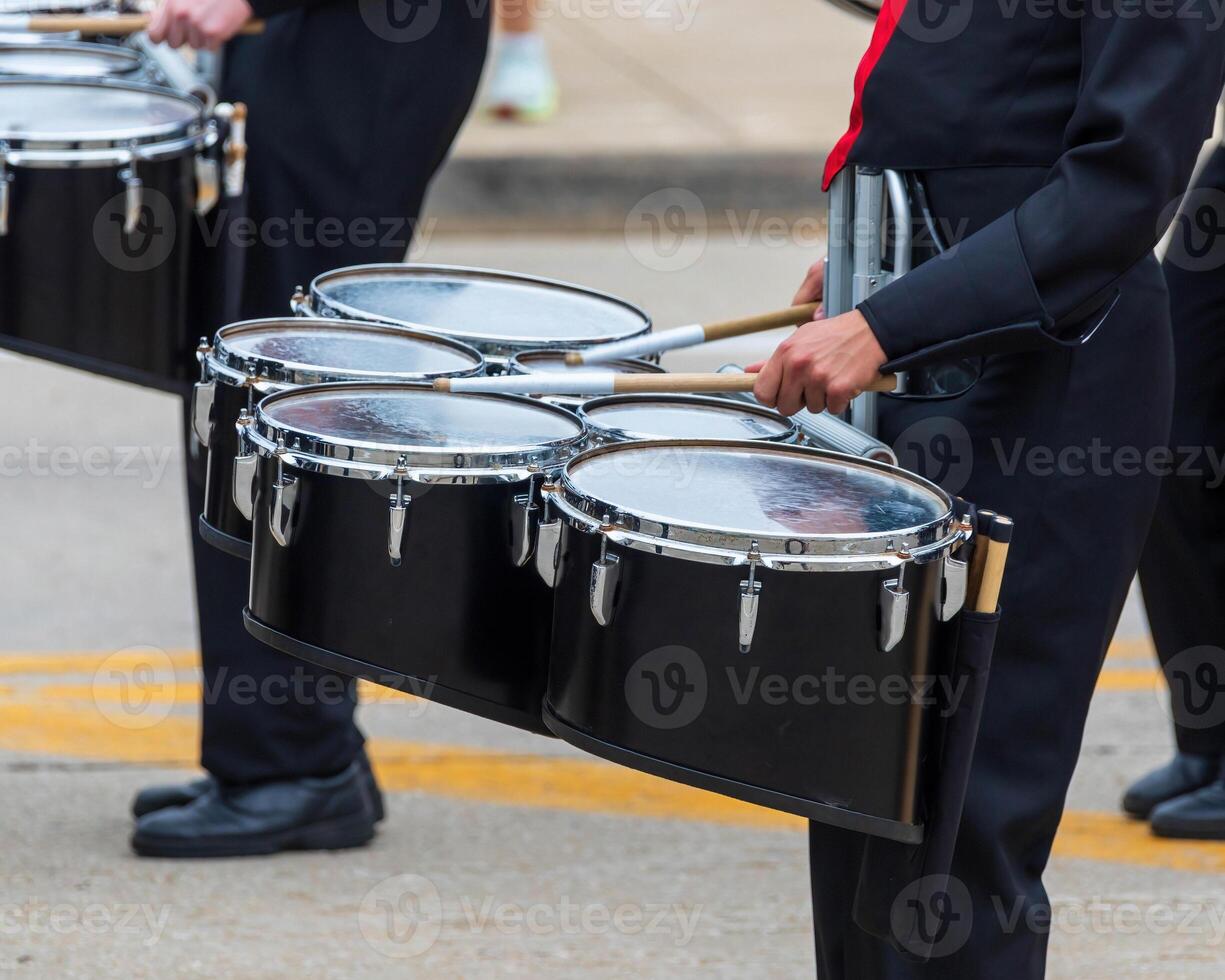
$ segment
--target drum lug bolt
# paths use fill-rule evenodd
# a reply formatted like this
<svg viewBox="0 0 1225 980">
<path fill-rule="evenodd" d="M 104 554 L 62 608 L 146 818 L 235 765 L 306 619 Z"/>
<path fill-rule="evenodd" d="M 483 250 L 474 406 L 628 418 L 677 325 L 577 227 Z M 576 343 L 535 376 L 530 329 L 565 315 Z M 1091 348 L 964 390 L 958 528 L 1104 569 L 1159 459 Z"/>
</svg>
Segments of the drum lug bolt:
<svg viewBox="0 0 1225 980">
<path fill-rule="evenodd" d="M 743 654 L 750 652 L 757 624 L 762 584 L 756 578 L 757 566 L 761 559 L 758 543 L 753 541 L 748 556 L 748 579 L 740 581 L 738 631 L 739 652 Z"/>
<path fill-rule="evenodd" d="M 211 436 L 212 414 L 215 398 L 215 381 L 202 380 L 194 384 L 192 399 L 192 424 L 194 433 L 202 446 L 207 447 Z"/>
<path fill-rule="evenodd" d="M 242 409 L 236 424 L 238 447 L 239 451 L 235 458 L 233 474 L 232 496 L 236 507 L 246 520 L 252 520 L 254 500 L 254 489 L 257 464 L 257 456 L 248 448 L 247 433 L 252 422 L 250 413 Z"/>
<path fill-rule="evenodd" d="M 8 170 L 8 158 L 9 148 L 7 142 L 0 141 L 0 237 L 8 236 L 9 232 L 9 222 L 11 199 L 11 184 L 14 176 Z"/>
<path fill-rule="evenodd" d="M 556 490 L 556 485 L 547 484 L 542 487 L 542 516 L 537 528 L 536 561 L 536 569 L 542 580 L 551 588 L 555 586 L 560 562 L 561 534 L 561 523 L 559 518 L 549 516 L 549 494 Z"/>
<path fill-rule="evenodd" d="M 533 474 L 529 477 L 527 494 L 515 495 L 511 518 L 511 545 L 512 559 L 516 567 L 525 567 L 531 560 L 535 544 L 536 526 L 536 518 L 539 508 L 536 502 L 536 490 L 541 474 Z"/>
<path fill-rule="evenodd" d="M 620 557 L 607 551 L 608 541 L 605 535 L 607 530 L 612 529 L 606 524 L 601 530 L 601 548 L 600 557 L 592 566 L 589 587 L 589 605 L 596 622 L 603 627 L 609 626 L 613 619 L 621 574 L 621 566 Z"/>
<path fill-rule="evenodd" d="M 907 552 L 899 552 L 899 557 L 903 557 L 903 564 L 899 566 L 897 577 L 881 582 L 879 602 L 879 647 L 882 652 L 890 652 L 901 640 L 905 634 L 908 615 L 909 595 L 903 584 L 906 562 L 911 558 Z"/>
<path fill-rule="evenodd" d="M 967 592 L 968 564 L 957 559 L 950 552 L 943 557 L 942 583 L 941 594 L 937 603 L 938 618 L 945 622 L 951 620 L 963 607 Z"/>
<path fill-rule="evenodd" d="M 292 539 L 294 527 L 296 502 L 299 488 L 298 478 L 284 473 L 284 457 L 286 450 L 283 437 L 279 437 L 276 451 L 278 471 L 276 480 L 273 486 L 273 498 L 269 518 L 270 530 L 275 541 L 283 547 L 288 547 Z"/>
<path fill-rule="evenodd" d="M 402 457 L 395 470 L 397 482 L 395 493 L 390 495 L 389 512 L 388 551 L 390 562 L 393 567 L 400 567 L 402 559 L 402 547 L 412 496 L 404 494 L 404 481 L 407 473 L 405 462 Z"/>
<path fill-rule="evenodd" d="M 120 172 L 119 176 L 125 187 L 124 218 L 123 233 L 131 237 L 138 229 L 143 207 L 143 180 L 138 176 L 136 158 L 132 157 L 124 170 Z"/>
<path fill-rule="evenodd" d="M 290 300 L 290 309 L 294 316 L 304 316 L 308 317 L 312 315 L 303 286 L 300 285 L 295 288 Z"/>
</svg>

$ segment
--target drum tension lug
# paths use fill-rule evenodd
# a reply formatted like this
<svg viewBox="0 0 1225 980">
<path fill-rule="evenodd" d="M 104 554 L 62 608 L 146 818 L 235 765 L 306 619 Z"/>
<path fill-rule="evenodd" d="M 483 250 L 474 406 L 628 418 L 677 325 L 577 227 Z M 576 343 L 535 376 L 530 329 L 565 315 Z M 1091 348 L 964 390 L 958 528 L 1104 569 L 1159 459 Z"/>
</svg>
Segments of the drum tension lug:
<svg viewBox="0 0 1225 980">
<path fill-rule="evenodd" d="M 943 557 L 942 581 L 941 594 L 938 600 L 937 614 L 940 621 L 947 622 L 960 612 L 965 602 L 967 590 L 968 566 L 966 562 L 956 559 L 951 551 Z"/>
<path fill-rule="evenodd" d="M 284 472 L 284 457 L 287 452 L 283 436 L 278 438 L 276 451 L 277 461 L 277 477 L 273 487 L 273 500 L 269 516 L 270 530 L 277 543 L 284 547 L 288 547 L 292 540 L 294 528 L 296 503 L 299 489 L 299 482 L 297 478 Z"/>
<path fill-rule="evenodd" d="M 511 549 L 513 562 L 518 567 L 525 567 L 531 560 L 535 544 L 536 524 L 535 519 L 539 510 L 536 500 L 536 492 L 543 475 L 534 472 L 529 478 L 527 494 L 515 495 L 512 509 L 511 522 Z"/>
<path fill-rule="evenodd" d="M 542 515 L 538 525 L 536 551 L 536 569 L 542 580 L 551 588 L 555 586 L 560 562 L 561 534 L 561 523 L 559 518 L 555 516 L 550 517 L 549 501 L 551 493 L 556 491 L 556 485 L 546 483 L 542 488 Z"/>
<path fill-rule="evenodd" d="M 206 338 L 202 338 L 197 351 L 197 357 L 201 366 L 201 379 L 194 386 L 192 400 L 192 425 L 194 433 L 202 446 L 208 447 L 211 433 L 212 413 L 215 397 L 215 383 L 207 377 L 207 355 L 212 351 Z"/>
<path fill-rule="evenodd" d="M 9 147 L 7 141 L 0 141 L 0 238 L 9 235 L 11 196 L 11 187 L 13 176 L 8 169 Z"/>
<path fill-rule="evenodd" d="M 903 551 L 898 553 L 903 562 L 899 567 L 897 577 L 881 582 L 879 602 L 879 647 L 882 652 L 890 652 L 901 640 L 905 634 L 908 615 L 909 594 L 903 584 L 906 564 L 910 559 L 909 553 Z"/>
<path fill-rule="evenodd" d="M 247 434 L 252 423 L 252 415 L 245 409 L 240 411 L 236 424 L 238 451 L 234 462 L 232 496 L 237 510 L 248 520 L 252 519 L 254 503 L 254 490 L 257 465 L 257 457 L 248 447 Z"/>
<path fill-rule="evenodd" d="M 762 583 L 756 579 L 757 567 L 761 559 L 758 541 L 753 541 L 748 556 L 748 579 L 740 581 L 738 628 L 739 652 L 745 654 L 750 652 L 756 628 L 762 589 Z"/>
<path fill-rule="evenodd" d="M 131 155 L 125 169 L 120 172 L 119 177 L 124 185 L 124 220 L 123 231 L 125 235 L 131 236 L 138 230 L 143 207 L 143 180 L 138 176 L 136 156 Z"/>
<path fill-rule="evenodd" d="M 396 485 L 396 492 L 390 495 L 389 510 L 388 550 L 391 566 L 400 567 L 402 560 L 402 546 L 408 518 L 409 507 L 413 497 L 404 493 L 404 484 L 407 474 L 406 460 L 402 456 L 395 467 Z"/>
<path fill-rule="evenodd" d="M 592 566 L 589 587 L 589 603 L 593 616 L 598 624 L 605 627 L 610 625 L 614 616 L 621 574 L 621 561 L 619 556 L 609 553 L 607 533 L 613 529 L 607 517 L 599 532 L 601 534 L 600 557 Z"/>
</svg>

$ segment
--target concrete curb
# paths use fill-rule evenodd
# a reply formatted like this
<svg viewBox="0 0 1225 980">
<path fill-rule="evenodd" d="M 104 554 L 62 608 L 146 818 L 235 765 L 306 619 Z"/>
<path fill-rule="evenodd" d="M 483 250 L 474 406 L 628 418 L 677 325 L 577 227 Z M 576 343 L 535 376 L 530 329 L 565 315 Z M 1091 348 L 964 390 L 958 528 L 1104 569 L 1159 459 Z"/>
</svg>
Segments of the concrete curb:
<svg viewBox="0 0 1225 980">
<path fill-rule="evenodd" d="M 656 212 L 673 202 L 685 208 L 704 207 L 709 228 L 727 227 L 734 215 L 789 216 L 810 215 L 824 210 L 824 197 L 819 189 L 824 152 L 807 153 L 744 153 L 688 155 L 460 156 L 448 161 L 431 190 L 426 213 L 448 231 L 495 232 L 541 229 L 561 231 L 624 232 L 628 220 L 649 196 L 649 208 Z"/>
</svg>

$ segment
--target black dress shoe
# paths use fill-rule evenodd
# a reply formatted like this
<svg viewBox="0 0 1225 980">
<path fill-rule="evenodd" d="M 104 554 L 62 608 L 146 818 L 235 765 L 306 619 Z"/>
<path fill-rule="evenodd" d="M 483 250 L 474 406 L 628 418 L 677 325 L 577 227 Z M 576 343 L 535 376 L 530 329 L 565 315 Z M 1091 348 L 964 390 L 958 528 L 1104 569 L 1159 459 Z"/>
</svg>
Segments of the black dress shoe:
<svg viewBox="0 0 1225 980">
<path fill-rule="evenodd" d="M 1218 780 L 1210 785 L 1162 804 L 1154 809 L 1150 818 L 1152 830 L 1158 837 L 1205 840 L 1225 840 L 1225 780 Z"/>
<path fill-rule="evenodd" d="M 1178 753 L 1169 763 L 1141 778 L 1127 790 L 1122 803 L 1123 810 L 1129 815 L 1146 820 L 1158 805 L 1201 789 L 1217 780 L 1221 772 L 1221 760 L 1215 757 Z"/>
<path fill-rule="evenodd" d="M 188 805 L 203 796 L 218 784 L 212 776 L 207 776 L 184 784 L 152 786 L 140 791 L 135 796 L 132 805 L 133 816 L 138 819 L 147 814 L 171 807 Z M 357 759 L 368 781 L 367 788 L 371 798 L 376 822 L 381 822 L 385 817 L 383 796 L 374 776 L 368 756 L 363 748 Z"/>
<path fill-rule="evenodd" d="M 356 761 L 338 775 L 324 778 L 308 778 L 241 787 L 218 784 L 191 803 L 146 814 L 138 820 L 130 843 L 138 855 L 156 857 L 220 857 L 265 855 L 287 850 L 334 850 L 364 845 L 374 837 L 375 815 L 362 766 Z"/>
</svg>

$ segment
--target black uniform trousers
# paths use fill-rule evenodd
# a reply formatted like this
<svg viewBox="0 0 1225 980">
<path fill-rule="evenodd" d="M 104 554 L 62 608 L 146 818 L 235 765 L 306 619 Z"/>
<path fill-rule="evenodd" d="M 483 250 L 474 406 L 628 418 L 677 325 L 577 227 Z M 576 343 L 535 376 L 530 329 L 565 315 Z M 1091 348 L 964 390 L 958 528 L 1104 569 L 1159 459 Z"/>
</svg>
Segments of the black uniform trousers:
<svg viewBox="0 0 1225 980">
<path fill-rule="evenodd" d="M 441 4 L 436 25 L 425 34 L 371 30 L 357 2 L 340 0 L 272 16 L 263 35 L 235 39 L 227 48 L 221 98 L 249 105 L 248 215 L 226 223 L 221 247 L 242 249 L 243 278 L 239 318 L 288 315 L 293 288 L 330 269 L 353 264 L 403 261 L 429 182 L 444 159 L 471 104 L 483 65 L 488 37 L 487 5 Z M 354 721 L 355 689 L 347 680 L 303 664 L 256 641 L 246 633 L 241 617 L 248 595 L 249 563 L 212 549 L 194 530 L 203 495 L 202 468 L 189 434 L 188 479 L 204 681 L 202 765 L 223 782 L 244 783 L 335 773 L 351 763 L 364 741 Z"/>
<path fill-rule="evenodd" d="M 1170 441 L 1172 466 L 1162 483 L 1153 525 L 1141 560 L 1140 581 L 1156 648 L 1171 691 L 1171 709 L 1179 749 L 1187 753 L 1225 757 L 1225 483 L 1225 257 L 1225 149 L 1216 149 L 1189 195 L 1162 268 L 1169 285 L 1175 349 L 1175 399 Z"/>
<path fill-rule="evenodd" d="M 1167 295 L 1159 264 L 1147 257 L 1121 279 L 1119 303 L 1090 341 L 1080 348 L 990 356 L 981 379 L 969 392 L 951 400 L 919 402 L 883 398 L 881 436 L 896 446 L 901 458 L 971 501 L 1012 517 L 1017 524 L 1001 601 L 1003 616 L 945 902 L 930 910 L 935 956 L 927 963 L 911 962 L 851 921 L 852 898 L 862 864 L 865 837 L 812 823 L 810 847 L 818 974 L 823 980 L 894 978 L 1037 980 L 1044 975 L 1050 907 L 1041 879 L 1060 819 L 1096 679 L 1138 562 L 1157 494 L 1158 482 L 1134 456 L 1165 444 L 1170 418 L 1172 359 Z M 931 203 L 943 226 L 972 232 L 1019 203 L 1045 176 L 1047 168 L 993 168 L 928 174 Z"/>
</svg>

